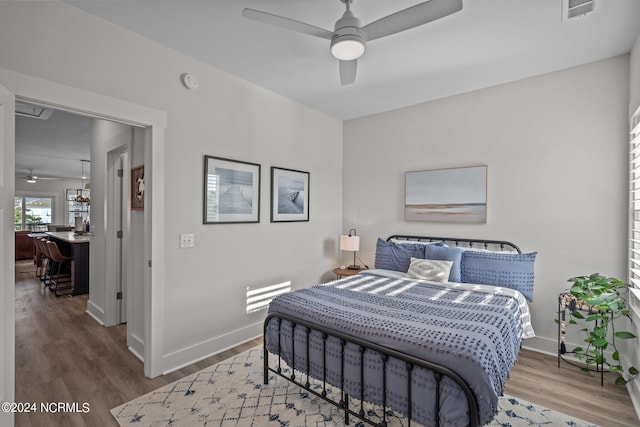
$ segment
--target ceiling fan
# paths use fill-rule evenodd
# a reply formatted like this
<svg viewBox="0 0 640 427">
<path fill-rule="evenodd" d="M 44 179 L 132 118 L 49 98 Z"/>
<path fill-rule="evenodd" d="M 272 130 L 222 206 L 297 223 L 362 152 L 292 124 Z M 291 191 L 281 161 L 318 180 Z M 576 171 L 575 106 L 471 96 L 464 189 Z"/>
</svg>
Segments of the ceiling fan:
<svg viewBox="0 0 640 427">
<path fill-rule="evenodd" d="M 35 183 L 39 180 L 55 179 L 59 179 L 60 178 L 48 177 L 41 177 L 34 175 L 32 170 L 30 169 L 29 168 L 28 173 L 26 176 L 21 176 L 20 178 L 24 179 L 29 183 Z"/>
<path fill-rule="evenodd" d="M 322 28 L 277 15 L 248 8 L 243 9 L 242 16 L 262 22 L 298 32 L 330 40 L 331 54 L 339 61 L 340 78 L 342 86 L 354 83 L 357 69 L 357 59 L 364 54 L 366 47 L 366 42 L 407 30 L 444 17 L 462 10 L 462 0 L 430 0 L 399 11 L 361 27 L 360 20 L 350 11 L 350 5 L 353 0 L 339 0 L 346 5 L 346 10 L 341 18 L 336 21 L 333 32 Z"/>
</svg>

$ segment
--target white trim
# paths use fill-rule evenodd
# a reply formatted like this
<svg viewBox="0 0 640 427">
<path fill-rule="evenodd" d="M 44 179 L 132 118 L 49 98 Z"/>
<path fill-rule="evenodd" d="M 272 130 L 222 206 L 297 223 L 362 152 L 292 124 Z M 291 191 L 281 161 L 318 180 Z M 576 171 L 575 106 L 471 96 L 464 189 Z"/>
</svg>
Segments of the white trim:
<svg viewBox="0 0 640 427">
<path fill-rule="evenodd" d="M 128 346 L 129 350 L 141 361 L 144 363 L 144 344 L 143 339 L 134 334 L 128 332 L 127 339 L 129 345 Z"/>
<path fill-rule="evenodd" d="M 104 319 L 104 311 L 97 306 L 89 299 L 87 302 L 87 308 L 85 312 L 89 315 L 98 323 L 102 326 L 104 326 L 104 322 L 100 319 Z"/>
<path fill-rule="evenodd" d="M 146 376 L 152 378 L 162 373 L 162 359 L 164 328 L 164 201 L 164 137 L 167 120 L 166 112 L 31 76 L 0 68 L 0 84 L 4 85 L 15 94 L 17 99 L 55 108 L 132 125 L 145 127 L 147 139 L 145 143 L 145 163 L 152 173 L 147 175 L 150 182 L 146 189 L 146 202 L 153 205 L 153 209 L 145 209 L 145 226 L 152 241 L 145 246 L 145 259 L 149 260 L 154 259 L 153 266 L 147 269 L 149 274 L 145 274 L 145 336 L 146 342 L 144 372 Z M 5 286 L 14 286 L 13 282 Z"/>
<path fill-rule="evenodd" d="M 14 147 L 15 125 L 14 115 L 15 99 L 11 89 L 0 84 L 0 301 L 0 360 L 0 402 L 15 402 L 15 280 L 14 257 L 15 247 L 14 243 L 13 208 L 13 197 L 15 190 L 15 166 Z M 14 413 L 1 411 L 0 416 L 0 425 L 10 427 L 14 425 Z"/>
<path fill-rule="evenodd" d="M 247 342 L 263 335 L 263 322 L 259 322 L 247 326 L 218 336 L 167 354 L 163 357 L 166 368 L 163 374 L 167 374 L 231 348 L 238 346 L 241 343 Z"/>
<path fill-rule="evenodd" d="M 133 347 L 129 346 L 128 349 L 132 354 L 142 362 L 144 363 L 144 359 L 140 353 Z"/>
</svg>

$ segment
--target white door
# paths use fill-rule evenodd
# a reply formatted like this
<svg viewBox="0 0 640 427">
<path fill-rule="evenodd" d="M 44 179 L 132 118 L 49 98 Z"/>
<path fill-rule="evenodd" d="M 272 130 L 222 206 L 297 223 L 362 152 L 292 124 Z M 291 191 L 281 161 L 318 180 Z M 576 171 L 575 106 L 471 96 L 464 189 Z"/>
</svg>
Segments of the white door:
<svg viewBox="0 0 640 427">
<path fill-rule="evenodd" d="M 0 352 L 0 403 L 13 402 L 15 397 L 14 389 L 15 379 L 15 283 L 14 266 L 15 236 L 13 222 L 13 213 L 14 205 L 13 200 L 15 189 L 15 162 L 14 158 L 15 150 L 15 98 L 13 94 L 0 84 L 0 303 L 3 307 L 0 311 L 0 341 L 2 348 Z M 0 410 L 0 426 L 14 426 L 13 415 Z"/>
<path fill-rule="evenodd" d="M 108 203 L 111 214 L 111 218 L 108 220 L 109 228 L 115 231 L 115 237 L 113 232 L 110 233 L 113 239 L 113 262 L 115 269 L 114 276 L 117 302 L 116 309 L 116 324 L 127 323 L 127 279 L 124 255 L 126 251 L 125 239 L 128 238 L 128 227 L 125 218 L 125 209 L 124 196 L 129 193 L 125 189 L 125 182 L 124 171 L 128 169 L 128 153 L 118 149 L 108 155 L 110 182 L 111 187 L 108 193 Z"/>
</svg>

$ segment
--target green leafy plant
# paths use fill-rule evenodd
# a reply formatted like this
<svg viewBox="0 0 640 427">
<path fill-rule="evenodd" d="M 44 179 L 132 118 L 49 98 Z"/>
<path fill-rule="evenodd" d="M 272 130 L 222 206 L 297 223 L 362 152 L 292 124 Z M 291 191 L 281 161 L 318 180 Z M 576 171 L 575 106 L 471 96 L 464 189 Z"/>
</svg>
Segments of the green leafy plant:
<svg viewBox="0 0 640 427">
<path fill-rule="evenodd" d="M 629 375 L 629 379 L 625 379 L 623 375 L 624 371 L 620 361 L 620 355 L 616 346 L 616 339 L 633 339 L 637 337 L 631 332 L 615 330 L 614 322 L 617 318 L 624 317 L 630 318 L 626 303 L 621 293 L 627 290 L 629 285 L 617 279 L 604 277 L 597 273 L 587 276 L 572 277 L 568 281 L 573 283 L 569 293 L 574 297 L 568 307 L 570 311 L 569 325 L 577 325 L 576 319 L 584 322 L 589 326 L 579 330 L 586 334 L 585 347 L 577 347 L 573 349 L 574 356 L 586 365 L 582 370 L 587 373 L 593 371 L 594 367 L 602 367 L 606 370 L 617 373 L 616 384 L 625 384 L 635 378 L 640 371 L 631 365 L 626 371 Z M 610 361 L 605 354 L 607 350 L 612 352 Z"/>
</svg>

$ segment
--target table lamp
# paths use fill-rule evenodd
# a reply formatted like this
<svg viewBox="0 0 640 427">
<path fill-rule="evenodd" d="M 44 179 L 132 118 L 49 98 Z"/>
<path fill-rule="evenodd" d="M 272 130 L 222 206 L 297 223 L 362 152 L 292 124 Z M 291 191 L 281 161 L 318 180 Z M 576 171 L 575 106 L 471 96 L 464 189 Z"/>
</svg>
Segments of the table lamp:
<svg viewBox="0 0 640 427">
<path fill-rule="evenodd" d="M 356 229 L 351 229 L 348 235 L 341 235 L 339 247 L 341 251 L 353 251 L 353 255 L 354 259 L 353 264 L 347 267 L 348 269 L 357 270 L 361 268 L 356 264 L 356 253 L 359 249 L 359 236 L 356 235 Z"/>
</svg>

